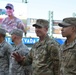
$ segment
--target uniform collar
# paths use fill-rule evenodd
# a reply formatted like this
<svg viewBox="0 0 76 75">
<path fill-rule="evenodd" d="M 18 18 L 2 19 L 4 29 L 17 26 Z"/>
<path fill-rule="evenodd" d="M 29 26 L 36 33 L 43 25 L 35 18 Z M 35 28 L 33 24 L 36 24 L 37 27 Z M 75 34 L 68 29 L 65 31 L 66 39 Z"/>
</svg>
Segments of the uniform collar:
<svg viewBox="0 0 76 75">
<path fill-rule="evenodd" d="M 76 39 L 75 37 L 74 41 L 66 45 L 66 43 L 67 39 L 65 42 L 62 46 L 64 50 L 74 47 L 74 46 L 76 43 Z"/>
</svg>

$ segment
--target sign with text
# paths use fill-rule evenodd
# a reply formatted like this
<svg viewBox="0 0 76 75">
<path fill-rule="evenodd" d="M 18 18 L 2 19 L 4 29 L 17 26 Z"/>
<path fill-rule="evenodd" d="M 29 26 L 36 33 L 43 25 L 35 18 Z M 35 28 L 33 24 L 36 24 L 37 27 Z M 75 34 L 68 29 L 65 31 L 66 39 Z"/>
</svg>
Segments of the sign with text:
<svg viewBox="0 0 76 75">
<path fill-rule="evenodd" d="M 32 44 L 36 43 L 39 39 L 40 38 L 22 38 L 22 42 L 25 44 Z M 13 44 L 13 43 L 10 37 L 6 37 L 5 39 L 8 43 Z"/>
</svg>

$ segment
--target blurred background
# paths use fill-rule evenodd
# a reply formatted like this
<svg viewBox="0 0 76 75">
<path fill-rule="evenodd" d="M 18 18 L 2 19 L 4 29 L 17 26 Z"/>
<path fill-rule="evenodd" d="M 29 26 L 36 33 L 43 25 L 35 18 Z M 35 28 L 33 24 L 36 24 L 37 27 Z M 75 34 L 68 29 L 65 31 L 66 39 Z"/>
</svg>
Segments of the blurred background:
<svg viewBox="0 0 76 75">
<path fill-rule="evenodd" d="M 49 36 L 55 38 L 55 39 L 60 45 L 63 44 L 66 38 L 63 38 L 61 35 L 61 29 L 58 25 L 58 23 L 62 21 L 63 18 L 68 17 L 76 17 L 76 7 L 75 9 L 76 5 L 76 0 L 0 0 L 0 24 L 1 22 L 3 19 L 3 18 L 7 17 L 7 16 L 6 12 L 5 7 L 7 3 L 12 3 L 14 6 L 15 12 L 14 10 L 14 15 L 22 20 L 23 22 L 27 27 L 26 30 L 27 28 L 27 32 L 26 36 L 23 36 L 23 43 L 25 43 L 30 49 L 32 45 L 39 40 L 35 33 L 34 28 L 33 26 L 32 28 L 32 23 L 33 25 L 36 21 L 36 19 L 43 18 L 41 19 L 46 19 L 48 20 L 50 24 L 48 25 L 50 26 L 48 32 Z M 12 43 L 10 38 L 9 35 L 7 35 L 6 40 L 10 43 Z"/>
</svg>

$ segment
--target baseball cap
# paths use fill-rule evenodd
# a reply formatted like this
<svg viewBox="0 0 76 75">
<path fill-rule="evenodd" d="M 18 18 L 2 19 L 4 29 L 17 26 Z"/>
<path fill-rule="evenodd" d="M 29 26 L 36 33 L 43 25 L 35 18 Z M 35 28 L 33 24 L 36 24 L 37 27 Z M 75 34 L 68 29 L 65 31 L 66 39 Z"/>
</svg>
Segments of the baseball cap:
<svg viewBox="0 0 76 75">
<path fill-rule="evenodd" d="M 5 7 L 5 8 L 9 8 L 14 9 L 14 6 L 10 3 L 8 3 Z"/>
<path fill-rule="evenodd" d="M 36 23 L 32 25 L 35 27 L 37 26 L 41 27 L 45 27 L 49 28 L 49 22 L 47 20 L 43 19 L 37 19 Z"/>
<path fill-rule="evenodd" d="M 23 36 L 23 31 L 20 29 L 13 29 L 10 34 L 13 35 L 14 34 L 21 37 Z"/>
<path fill-rule="evenodd" d="M 59 26 L 62 27 L 75 26 L 76 26 L 76 18 L 74 17 L 67 17 L 66 19 L 65 17 L 61 23 L 58 23 Z"/>
<path fill-rule="evenodd" d="M 6 30 L 2 28 L 0 28 L 0 34 L 6 35 Z"/>
</svg>

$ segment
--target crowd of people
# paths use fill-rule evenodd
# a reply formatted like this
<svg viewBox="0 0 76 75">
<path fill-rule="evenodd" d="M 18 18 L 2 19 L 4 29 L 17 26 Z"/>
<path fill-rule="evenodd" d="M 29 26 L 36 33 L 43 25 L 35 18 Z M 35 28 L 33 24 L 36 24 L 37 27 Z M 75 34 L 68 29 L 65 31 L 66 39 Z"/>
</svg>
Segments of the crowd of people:
<svg viewBox="0 0 76 75">
<path fill-rule="evenodd" d="M 48 32 L 49 27 L 49 23 L 48 20 L 42 19 L 37 19 L 35 24 L 31 25 L 34 27 L 35 27 L 35 32 L 38 37 L 39 37 L 39 41 L 35 43 L 32 47 L 30 51 L 26 45 L 22 43 L 23 31 L 26 35 L 26 32 L 25 27 L 21 20 L 15 17 L 13 13 L 14 11 L 14 6 L 11 4 L 9 3 L 5 6 L 8 17 L 5 18 L 2 22 L 0 30 L 0 75 L 76 75 L 76 65 L 75 67 L 76 59 L 76 27 L 76 18 L 74 17 L 67 17 L 62 20 L 63 21 L 57 24 L 61 27 L 62 27 L 61 32 L 62 36 L 65 37 L 66 37 L 66 39 L 63 45 L 59 45 L 53 38 L 49 37 Z M 6 32 L 9 32 L 11 35 L 11 39 L 14 44 L 14 45 L 9 44 L 5 39 L 6 35 Z"/>
</svg>

